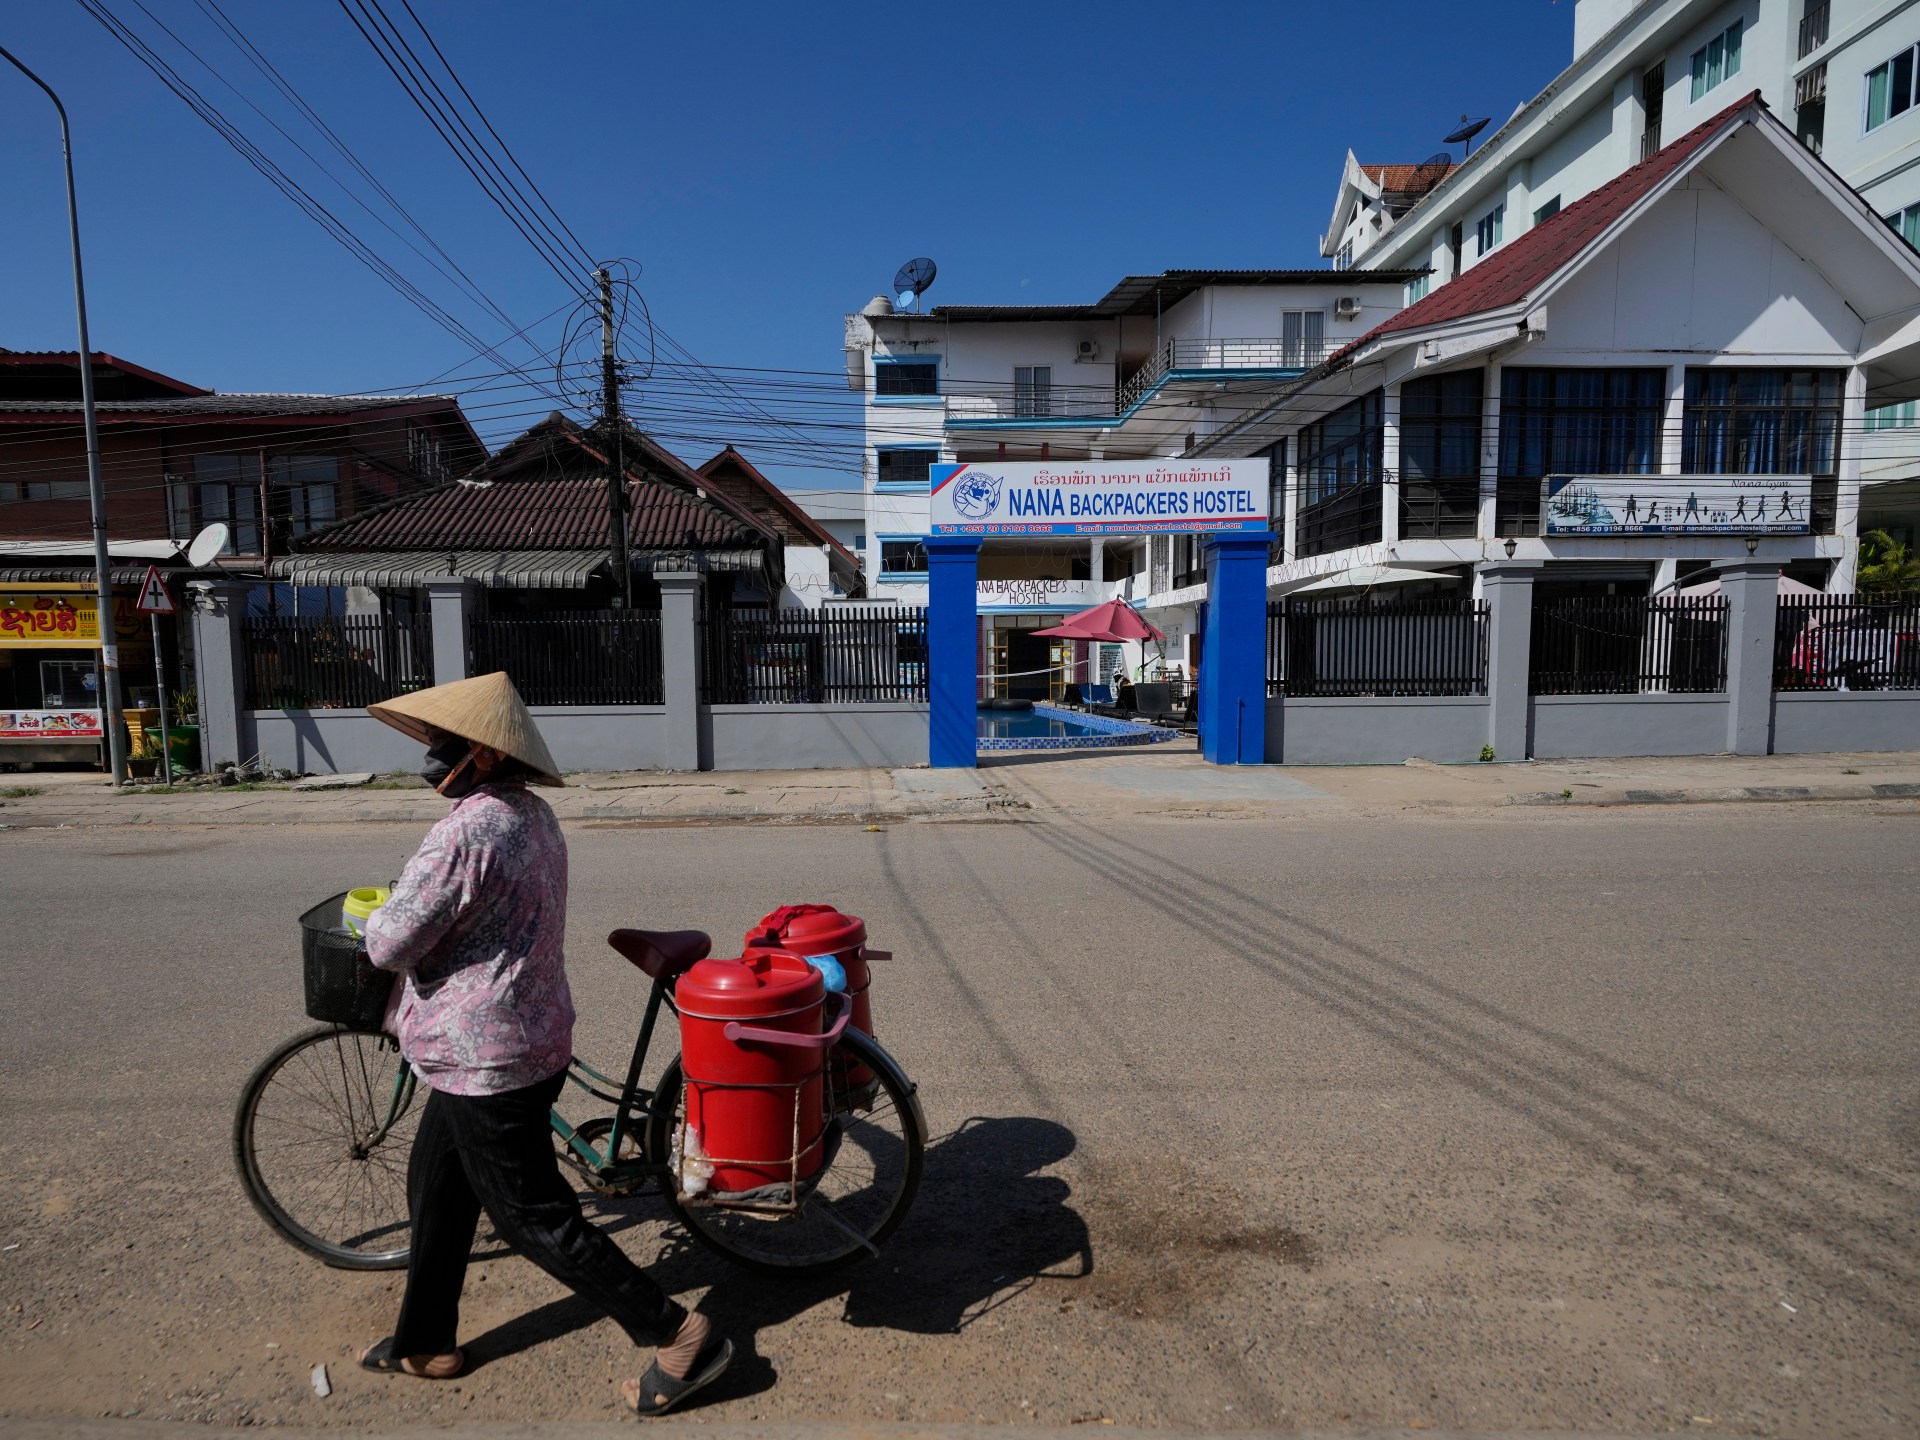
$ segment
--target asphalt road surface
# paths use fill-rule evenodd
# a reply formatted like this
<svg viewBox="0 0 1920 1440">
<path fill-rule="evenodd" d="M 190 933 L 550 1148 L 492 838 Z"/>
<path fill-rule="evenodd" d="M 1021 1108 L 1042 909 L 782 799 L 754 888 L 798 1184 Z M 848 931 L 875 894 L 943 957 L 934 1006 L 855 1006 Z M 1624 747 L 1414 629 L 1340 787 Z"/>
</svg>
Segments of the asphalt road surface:
<svg viewBox="0 0 1920 1440">
<path fill-rule="evenodd" d="M 615 924 L 696 925 L 728 938 L 777 903 L 825 898 L 861 915 L 897 958 L 874 982 L 879 1033 L 919 1081 L 935 1141 L 916 1211 L 882 1255 L 833 1282 L 772 1283 L 686 1243 L 652 1199 L 591 1205 L 627 1250 L 744 1342 L 708 1419 L 972 1421 L 1225 1428 L 1389 1425 L 1840 1436 L 1920 1432 L 1920 1112 L 1915 809 L 1778 805 L 1371 820 L 1159 821 L 1032 817 L 1009 823 L 683 828 L 573 828 L 570 957 L 582 1055 L 617 1065 L 637 1021 L 643 984 L 600 940 Z M 450 1385 L 366 1375 L 351 1355 L 390 1329 L 398 1278 L 323 1269 L 272 1235 L 244 1202 L 227 1154 L 231 1106 L 255 1059 L 302 1024 L 294 917 L 318 897 L 395 872 L 419 835 L 387 825 L 0 833 L 0 1413 L 320 1425 L 615 1417 L 617 1380 L 641 1366 L 618 1329 L 483 1237 L 462 1322 L 477 1369 Z M 308 1385 L 317 1363 L 331 1367 L 330 1399 Z"/>
</svg>

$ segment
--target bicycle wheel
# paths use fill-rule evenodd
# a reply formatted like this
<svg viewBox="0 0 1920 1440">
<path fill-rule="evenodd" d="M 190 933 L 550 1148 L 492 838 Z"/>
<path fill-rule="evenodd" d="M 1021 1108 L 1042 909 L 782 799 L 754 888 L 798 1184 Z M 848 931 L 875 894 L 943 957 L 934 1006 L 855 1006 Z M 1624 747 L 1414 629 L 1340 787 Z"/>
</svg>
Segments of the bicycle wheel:
<svg viewBox="0 0 1920 1440">
<path fill-rule="evenodd" d="M 766 1272 L 793 1275 L 824 1273 L 873 1253 L 904 1219 L 920 1182 L 927 1132 L 914 1087 L 888 1053 L 863 1033 L 849 1027 L 831 1053 L 824 1082 L 830 1114 L 829 1160 L 807 1185 L 800 1208 L 785 1214 L 730 1209 L 682 1196 L 670 1176 L 661 1182 L 670 1207 L 698 1240 L 743 1265 Z M 664 1166 L 683 1115 L 683 1076 L 678 1056 L 663 1074 L 648 1120 L 648 1158 Z M 840 1079 L 862 1065 L 876 1077 L 857 1094 L 847 1094 Z"/>
<path fill-rule="evenodd" d="M 414 1101 L 415 1083 L 392 1038 L 325 1026 L 294 1036 L 258 1066 L 242 1090 L 233 1129 L 234 1156 L 243 1187 L 256 1210 L 280 1236 L 330 1265 L 355 1270 L 403 1269 L 407 1264 L 410 1239 L 406 1184 L 407 1160 L 423 1106 Z"/>
</svg>

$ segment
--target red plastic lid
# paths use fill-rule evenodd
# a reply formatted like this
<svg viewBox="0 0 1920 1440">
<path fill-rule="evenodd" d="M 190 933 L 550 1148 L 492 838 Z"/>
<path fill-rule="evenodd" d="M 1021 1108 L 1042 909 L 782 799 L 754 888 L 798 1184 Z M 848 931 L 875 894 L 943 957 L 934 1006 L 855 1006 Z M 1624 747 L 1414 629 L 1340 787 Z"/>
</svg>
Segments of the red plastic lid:
<svg viewBox="0 0 1920 1440">
<path fill-rule="evenodd" d="M 825 990 L 823 976 L 800 956 L 769 948 L 738 959 L 706 958 L 689 969 L 676 984 L 675 1001 L 681 1012 L 700 1018 L 729 1019 L 768 1018 L 823 1001 Z"/>
<path fill-rule="evenodd" d="M 837 954 L 859 947 L 867 940 L 866 926 L 860 917 L 843 914 L 832 906 L 821 904 L 796 904 L 782 907 L 764 917 L 747 936 L 748 947 L 772 943 L 803 955 Z"/>
</svg>

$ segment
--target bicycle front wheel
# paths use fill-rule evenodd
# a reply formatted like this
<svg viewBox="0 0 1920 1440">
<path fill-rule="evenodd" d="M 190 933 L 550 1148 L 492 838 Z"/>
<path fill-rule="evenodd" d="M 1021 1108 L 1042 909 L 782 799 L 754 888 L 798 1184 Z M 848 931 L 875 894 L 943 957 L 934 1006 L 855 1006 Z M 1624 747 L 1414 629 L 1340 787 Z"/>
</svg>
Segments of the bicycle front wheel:
<svg viewBox="0 0 1920 1440">
<path fill-rule="evenodd" d="M 410 1238 L 406 1183 L 408 1157 L 423 1106 L 414 1102 L 415 1079 L 391 1038 L 324 1026 L 295 1036 L 261 1062 L 245 1085 L 236 1112 L 233 1134 L 234 1159 L 250 1202 L 272 1228 L 290 1243 L 335 1267 L 359 1270 L 401 1269 L 407 1266 Z"/>
<path fill-rule="evenodd" d="M 804 1199 L 789 1213 L 734 1209 L 682 1195 L 671 1173 L 660 1180 L 670 1207 L 698 1240 L 737 1262 L 765 1272 L 792 1275 L 823 1273 L 871 1255 L 904 1219 L 920 1183 L 927 1131 L 914 1087 L 891 1056 L 866 1034 L 849 1027 L 830 1054 L 823 1086 L 830 1130 L 829 1160 L 802 1188 Z M 665 1166 L 684 1113 L 682 1064 L 677 1057 L 664 1073 L 648 1116 L 648 1160 Z M 846 1078 L 864 1068 L 875 1077 L 857 1091 L 846 1090 Z"/>
</svg>

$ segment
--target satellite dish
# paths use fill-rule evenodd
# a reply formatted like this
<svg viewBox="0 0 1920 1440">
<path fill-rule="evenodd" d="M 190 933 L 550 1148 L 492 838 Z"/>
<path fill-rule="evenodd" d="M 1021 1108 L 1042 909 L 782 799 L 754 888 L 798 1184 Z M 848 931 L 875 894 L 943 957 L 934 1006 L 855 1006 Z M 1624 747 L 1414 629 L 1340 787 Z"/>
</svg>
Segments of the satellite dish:
<svg viewBox="0 0 1920 1440">
<path fill-rule="evenodd" d="M 1490 116 L 1471 119 L 1463 113 L 1460 125 L 1443 139 L 1445 144 L 1464 143 L 1469 154 L 1471 149 L 1471 142 L 1490 121 Z"/>
<path fill-rule="evenodd" d="M 188 564 L 194 568 L 204 568 L 227 547 L 230 535 L 229 527 L 225 523 L 215 522 L 207 526 L 194 538 L 187 550 Z"/>
<path fill-rule="evenodd" d="M 1449 151 L 1443 151 L 1430 156 L 1416 167 L 1408 188 L 1422 195 L 1453 169 L 1454 161 Z"/>
<path fill-rule="evenodd" d="M 917 305 L 918 298 L 930 287 L 937 275 L 937 264 L 929 257 L 917 257 L 901 266 L 894 277 L 893 288 L 904 306 L 910 297 Z"/>
</svg>

